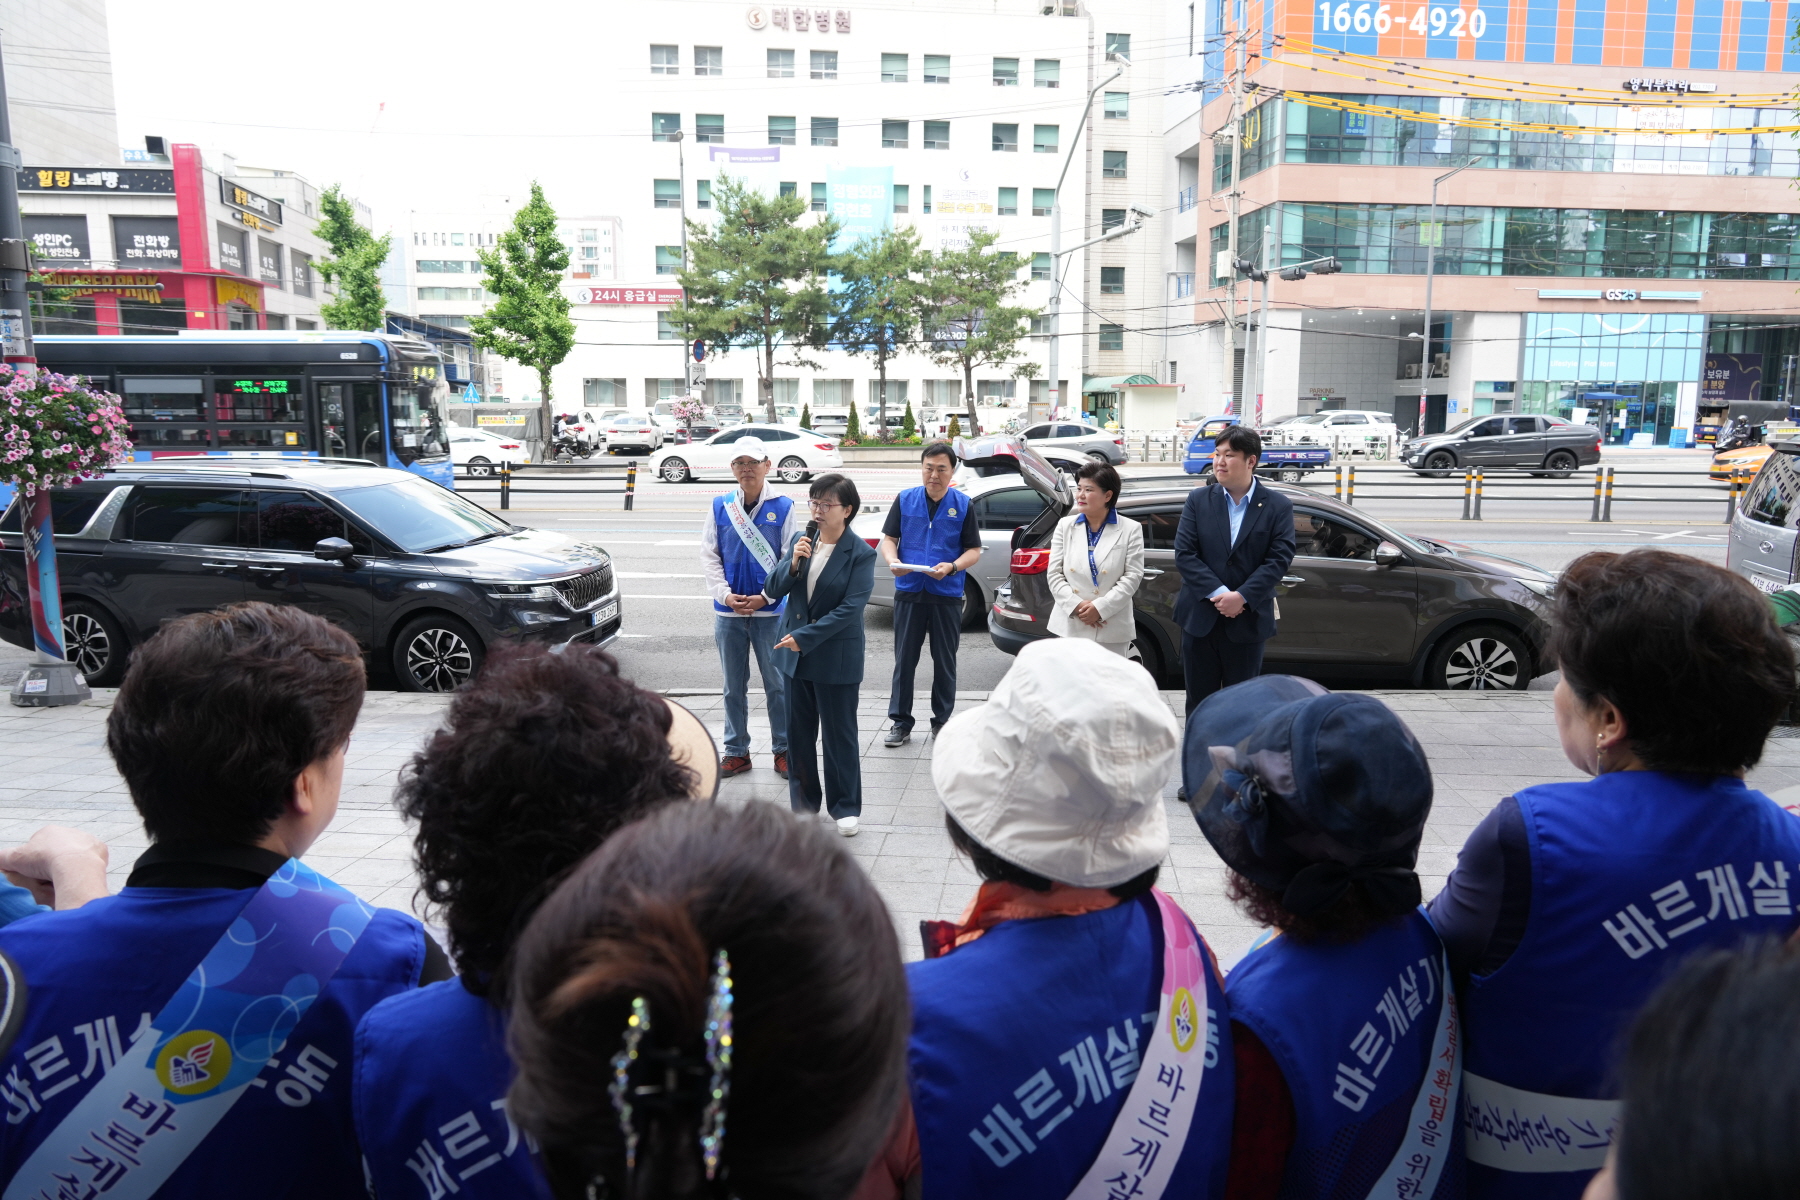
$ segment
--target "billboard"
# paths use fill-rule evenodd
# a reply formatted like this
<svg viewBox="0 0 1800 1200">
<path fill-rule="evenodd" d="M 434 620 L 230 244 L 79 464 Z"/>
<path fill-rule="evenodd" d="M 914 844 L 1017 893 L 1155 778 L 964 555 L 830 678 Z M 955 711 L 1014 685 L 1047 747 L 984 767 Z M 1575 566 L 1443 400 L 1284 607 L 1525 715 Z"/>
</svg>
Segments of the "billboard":
<svg viewBox="0 0 1800 1200">
<path fill-rule="evenodd" d="M 865 238 L 872 238 L 892 227 L 893 207 L 893 170 L 892 166 L 872 167 L 832 167 L 827 168 L 828 213 L 841 223 L 842 228 L 834 242 L 833 249 L 841 251 Z"/>
</svg>

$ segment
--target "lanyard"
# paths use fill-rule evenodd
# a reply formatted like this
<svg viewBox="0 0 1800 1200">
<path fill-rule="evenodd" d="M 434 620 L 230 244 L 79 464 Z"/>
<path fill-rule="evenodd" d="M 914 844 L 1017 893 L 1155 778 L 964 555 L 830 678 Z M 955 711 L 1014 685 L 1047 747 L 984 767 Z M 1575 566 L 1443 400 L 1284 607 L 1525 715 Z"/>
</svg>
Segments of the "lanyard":
<svg viewBox="0 0 1800 1200">
<path fill-rule="evenodd" d="M 1093 584 L 1097 589 L 1099 585 L 1099 572 L 1096 559 L 1096 551 L 1097 545 L 1104 531 L 1104 526 L 1097 528 L 1088 528 L 1086 532 L 1088 551 L 1088 560 Z"/>
</svg>

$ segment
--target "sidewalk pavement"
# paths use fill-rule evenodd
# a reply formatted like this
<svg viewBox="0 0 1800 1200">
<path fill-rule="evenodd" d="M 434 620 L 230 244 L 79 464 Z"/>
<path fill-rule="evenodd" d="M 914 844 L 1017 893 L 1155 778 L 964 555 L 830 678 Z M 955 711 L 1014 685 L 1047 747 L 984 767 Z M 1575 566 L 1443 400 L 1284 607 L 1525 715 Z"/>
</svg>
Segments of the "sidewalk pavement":
<svg viewBox="0 0 1800 1200">
<path fill-rule="evenodd" d="M 1373 692 L 1400 715 L 1423 743 L 1432 763 L 1438 790 L 1418 862 L 1427 897 L 1437 892 L 1467 834 L 1499 799 L 1526 785 L 1578 777 L 1559 751 L 1549 692 L 1447 693 Z M 54 709 L 0 708 L 0 844 L 15 844 L 45 822 L 84 827 L 110 843 L 112 884 L 117 890 L 147 841 L 104 745 L 106 713 L 114 693 L 100 690 L 83 705 Z M 881 746 L 886 696 L 865 690 L 861 712 L 864 802 L 861 833 L 846 845 L 867 868 L 890 906 L 906 958 L 920 957 L 919 920 L 956 917 L 977 887 L 977 877 L 950 847 L 928 769 L 933 745 L 918 734 L 908 746 L 889 751 Z M 351 743 L 339 818 L 307 855 L 307 862 L 375 904 L 415 911 L 410 839 L 390 800 L 398 771 L 441 720 L 448 698 L 376 692 L 368 694 Z M 1164 790 L 1174 845 L 1159 884 L 1183 906 L 1229 967 L 1260 932 L 1223 898 L 1223 869 L 1186 808 L 1174 801 L 1177 777 Z M 754 770 L 724 783 L 722 802 L 787 804 L 785 782 L 773 772 L 757 693 L 752 695 Z M 1800 740 L 1776 737 L 1749 781 L 1788 805 L 1800 803 Z M 723 703 L 717 692 L 671 696 L 696 711 L 720 739 Z M 982 703 L 987 693 L 962 693 L 958 710 Z M 1171 692 L 1163 696 L 1179 716 L 1182 696 Z"/>
</svg>

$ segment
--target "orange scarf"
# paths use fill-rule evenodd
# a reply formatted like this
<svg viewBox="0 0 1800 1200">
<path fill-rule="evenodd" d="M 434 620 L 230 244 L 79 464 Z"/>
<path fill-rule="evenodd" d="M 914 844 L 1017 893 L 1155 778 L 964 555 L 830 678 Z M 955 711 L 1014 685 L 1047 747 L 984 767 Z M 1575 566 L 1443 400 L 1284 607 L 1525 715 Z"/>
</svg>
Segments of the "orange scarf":
<svg viewBox="0 0 1800 1200">
<path fill-rule="evenodd" d="M 1047 892 L 1038 892 L 1013 883 L 989 881 L 983 883 L 957 921 L 921 921 L 921 929 L 926 958 L 940 957 L 979 938 L 988 930 L 1006 921 L 1080 915 L 1117 906 L 1121 901 L 1106 888 L 1083 888 L 1057 883 Z"/>
</svg>

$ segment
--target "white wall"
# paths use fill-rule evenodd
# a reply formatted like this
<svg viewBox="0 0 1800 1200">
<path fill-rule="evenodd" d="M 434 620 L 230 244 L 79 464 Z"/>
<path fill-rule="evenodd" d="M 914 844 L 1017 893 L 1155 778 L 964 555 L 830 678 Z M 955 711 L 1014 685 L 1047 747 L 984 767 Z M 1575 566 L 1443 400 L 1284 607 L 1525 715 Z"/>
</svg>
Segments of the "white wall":
<svg viewBox="0 0 1800 1200">
<path fill-rule="evenodd" d="M 1318 406 L 1312 399 L 1314 389 L 1329 389 L 1328 395 L 1345 399 L 1344 407 L 1392 412 L 1398 356 L 1395 343 L 1380 336 L 1389 329 L 1371 326 L 1379 336 L 1357 336 L 1363 331 L 1347 329 L 1336 333 L 1311 325 L 1302 343 L 1296 395 L 1305 400 L 1298 412 Z"/>
</svg>

